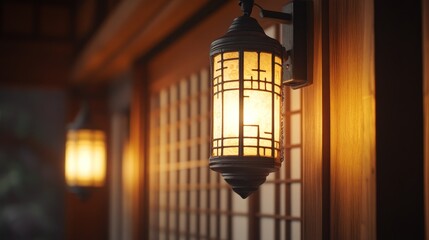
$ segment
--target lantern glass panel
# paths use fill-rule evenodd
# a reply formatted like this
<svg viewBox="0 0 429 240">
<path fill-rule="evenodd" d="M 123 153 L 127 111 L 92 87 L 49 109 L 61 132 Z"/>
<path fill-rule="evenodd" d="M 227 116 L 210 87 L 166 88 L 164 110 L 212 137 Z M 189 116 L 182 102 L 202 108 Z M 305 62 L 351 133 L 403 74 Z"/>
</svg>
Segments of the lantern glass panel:
<svg viewBox="0 0 429 240">
<path fill-rule="evenodd" d="M 225 52 L 214 55 L 212 60 L 213 74 L 212 84 L 213 98 L 213 131 L 212 156 L 246 156 L 279 157 L 280 134 L 281 82 L 281 58 L 271 53 L 263 52 L 244 51 L 242 52 Z M 240 114 L 242 114 L 242 121 L 240 124 Z M 240 147 L 240 136 L 243 140 Z"/>
</svg>

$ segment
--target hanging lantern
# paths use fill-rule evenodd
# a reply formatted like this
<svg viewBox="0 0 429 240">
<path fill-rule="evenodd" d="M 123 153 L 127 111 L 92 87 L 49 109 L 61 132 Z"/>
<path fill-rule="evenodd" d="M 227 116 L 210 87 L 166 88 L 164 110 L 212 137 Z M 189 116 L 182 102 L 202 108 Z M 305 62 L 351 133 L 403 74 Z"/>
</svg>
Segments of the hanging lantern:
<svg viewBox="0 0 429 240">
<path fill-rule="evenodd" d="M 284 48 L 278 41 L 267 36 L 256 20 L 250 16 L 251 8 L 242 3 L 244 15 L 235 19 L 226 34 L 212 43 L 210 53 L 211 62 L 212 118 L 212 132 L 210 168 L 215 171 L 220 172 L 224 178 L 242 198 L 246 198 L 260 186 L 266 179 L 267 175 L 280 167 L 282 158 L 282 129 L 281 125 L 282 119 L 281 109 L 282 105 L 282 69 L 284 54 Z"/>
<path fill-rule="evenodd" d="M 75 192 L 79 195 L 87 195 L 89 189 L 93 187 L 99 187 L 104 185 L 106 168 L 106 156 L 105 135 L 103 131 L 94 127 L 90 121 L 89 110 L 87 104 L 84 103 L 74 122 L 69 125 L 67 134 L 66 149 L 65 172 L 67 185 Z"/>
</svg>

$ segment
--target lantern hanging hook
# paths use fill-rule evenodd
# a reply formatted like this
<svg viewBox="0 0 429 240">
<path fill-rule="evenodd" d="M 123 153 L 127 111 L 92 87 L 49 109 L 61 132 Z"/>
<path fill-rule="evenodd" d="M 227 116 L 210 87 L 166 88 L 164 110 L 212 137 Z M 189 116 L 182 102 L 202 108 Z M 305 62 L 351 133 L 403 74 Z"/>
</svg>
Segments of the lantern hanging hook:
<svg viewBox="0 0 429 240">
<path fill-rule="evenodd" d="M 260 5 L 256 3 L 253 3 L 253 5 L 254 5 L 260 9 L 260 14 L 259 14 L 261 18 L 268 18 L 273 19 L 282 24 L 291 24 L 292 22 L 293 17 L 292 14 L 288 13 L 281 12 L 275 11 L 266 10 Z"/>
</svg>

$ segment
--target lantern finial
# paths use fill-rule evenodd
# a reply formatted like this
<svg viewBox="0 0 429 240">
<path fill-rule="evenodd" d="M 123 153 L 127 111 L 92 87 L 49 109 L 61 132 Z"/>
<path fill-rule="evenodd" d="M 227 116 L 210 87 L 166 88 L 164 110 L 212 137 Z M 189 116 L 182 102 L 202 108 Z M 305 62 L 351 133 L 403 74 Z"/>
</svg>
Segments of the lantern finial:
<svg viewBox="0 0 429 240">
<path fill-rule="evenodd" d="M 241 6 L 241 10 L 242 10 L 244 15 L 246 16 L 250 16 L 251 15 L 254 3 L 254 0 L 240 0 L 239 5 Z"/>
</svg>

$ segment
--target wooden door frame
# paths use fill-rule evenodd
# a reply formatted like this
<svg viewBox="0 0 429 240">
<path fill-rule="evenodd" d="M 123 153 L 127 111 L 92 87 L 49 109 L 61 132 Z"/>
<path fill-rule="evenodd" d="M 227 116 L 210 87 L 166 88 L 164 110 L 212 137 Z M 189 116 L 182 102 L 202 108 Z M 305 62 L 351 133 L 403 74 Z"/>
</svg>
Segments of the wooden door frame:
<svg viewBox="0 0 429 240">
<path fill-rule="evenodd" d="M 376 84 L 376 110 L 377 122 L 376 126 L 377 164 L 377 238 L 382 239 L 424 239 L 424 164 L 423 92 L 422 87 L 423 72 L 422 59 L 422 18 L 421 1 L 411 1 L 404 4 L 399 1 L 389 1 L 374 1 L 375 19 L 375 62 Z M 399 49 L 400 55 L 392 53 Z M 396 23 L 399 15 L 402 21 Z"/>
</svg>

